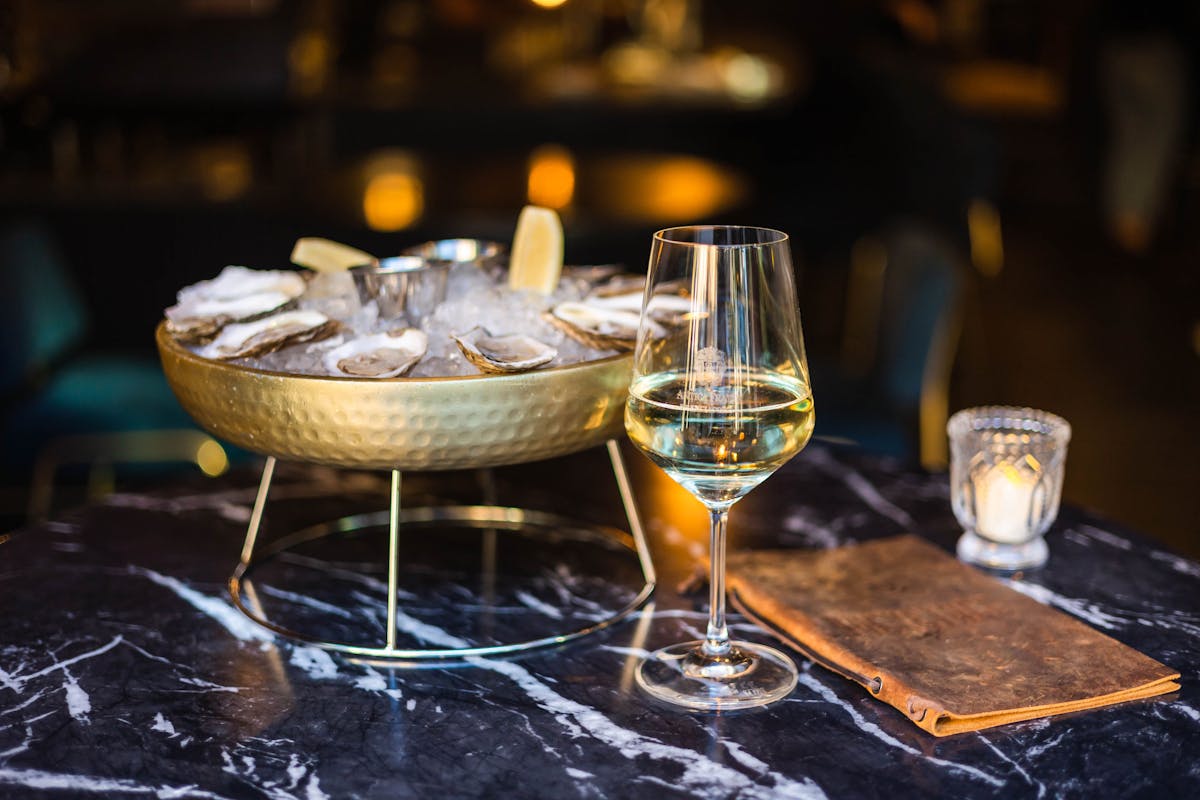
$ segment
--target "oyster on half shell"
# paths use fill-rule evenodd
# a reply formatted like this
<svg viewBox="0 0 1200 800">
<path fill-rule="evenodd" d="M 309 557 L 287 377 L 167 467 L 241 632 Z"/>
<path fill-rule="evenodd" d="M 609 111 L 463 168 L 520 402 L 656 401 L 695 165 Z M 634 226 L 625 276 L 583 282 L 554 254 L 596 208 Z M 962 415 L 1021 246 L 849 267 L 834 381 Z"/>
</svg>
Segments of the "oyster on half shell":
<svg viewBox="0 0 1200 800">
<path fill-rule="evenodd" d="M 259 355 L 271 352 L 289 344 L 323 339 L 336 331 L 340 326 L 336 321 L 319 312 L 310 310 L 284 311 L 283 312 L 250 322 L 227 324 L 213 340 L 198 351 L 201 356 L 216 359 L 231 359 Z"/>
<path fill-rule="evenodd" d="M 180 304 L 198 300 L 227 300 L 267 292 L 279 292 L 294 298 L 304 293 L 306 282 L 299 273 L 289 270 L 262 270 L 232 265 L 226 267 L 214 278 L 185 287 L 178 292 L 177 299 Z"/>
<path fill-rule="evenodd" d="M 534 338 L 523 334 L 493 336 L 485 329 L 477 327 L 465 333 L 452 336 L 464 356 L 482 371 L 490 373 L 511 373 L 528 371 L 549 363 L 557 356 L 557 349 Z"/>
<path fill-rule="evenodd" d="M 601 264 L 597 265 L 584 265 L 564 266 L 562 273 L 564 278 L 581 281 L 591 286 L 598 288 L 607 281 L 623 274 L 623 266 L 619 264 Z M 644 285 L 644 275 L 641 279 Z"/>
<path fill-rule="evenodd" d="M 655 321 L 668 325 L 678 324 L 691 310 L 692 304 L 690 298 L 676 294 L 664 293 L 656 293 L 651 297 L 647 307 L 647 312 Z M 604 295 L 591 295 L 582 302 L 591 307 L 627 311 L 640 314 L 642 308 L 643 296 L 641 291 L 620 294 Z"/>
<path fill-rule="evenodd" d="M 210 338 L 229 323 L 249 321 L 280 310 L 305 292 L 306 281 L 298 273 L 282 270 L 256 270 L 238 266 L 228 266 L 215 278 L 186 287 L 177 293 L 177 303 L 165 310 L 168 328 L 174 335 L 187 340 L 202 341 Z"/>
<path fill-rule="evenodd" d="M 607 280 L 595 286 L 590 295 L 594 297 L 604 297 L 616 295 L 634 294 L 640 296 L 644 289 L 647 277 L 645 274 L 636 274 L 619 272 L 609 276 Z"/>
<path fill-rule="evenodd" d="M 167 326 L 170 332 L 182 339 L 201 342 L 210 339 L 229 323 L 253 320 L 282 309 L 290 303 L 292 298 L 280 292 L 263 292 L 239 298 L 204 300 L 174 306 L 166 310 Z"/>
<path fill-rule="evenodd" d="M 403 375 L 419 362 L 427 350 L 428 338 L 424 332 L 414 328 L 402 328 L 355 338 L 329 351 L 324 357 L 324 365 L 331 374 L 341 376 L 379 378 L 391 378 Z"/>
<path fill-rule="evenodd" d="M 590 347 L 605 350 L 611 349 L 623 351 L 632 350 L 636 342 L 640 314 L 635 311 L 599 306 L 585 302 L 565 302 L 557 305 L 545 315 L 548 321 L 576 340 Z M 648 324 L 651 335 L 657 337 L 664 336 L 667 330 L 651 319 Z"/>
</svg>

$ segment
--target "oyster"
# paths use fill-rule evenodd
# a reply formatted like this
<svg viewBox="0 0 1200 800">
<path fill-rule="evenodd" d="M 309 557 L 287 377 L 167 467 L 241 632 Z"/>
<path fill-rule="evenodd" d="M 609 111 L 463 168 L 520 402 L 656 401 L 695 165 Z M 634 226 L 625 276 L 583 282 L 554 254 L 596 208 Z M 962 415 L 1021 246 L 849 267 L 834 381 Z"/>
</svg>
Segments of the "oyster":
<svg viewBox="0 0 1200 800">
<path fill-rule="evenodd" d="M 623 266 L 619 264 L 602 264 L 600 265 L 588 265 L 564 266 L 562 274 L 564 278 L 581 281 L 591 286 L 595 286 L 622 274 Z M 644 276 L 640 279 L 644 285 Z"/>
<path fill-rule="evenodd" d="M 179 291 L 177 297 L 179 304 L 196 300 L 228 300 L 266 292 L 278 292 L 294 298 L 304 293 L 306 282 L 300 274 L 289 270 L 260 270 L 231 265 L 224 268 L 215 278 L 186 287 Z"/>
<path fill-rule="evenodd" d="M 333 334 L 340 326 L 336 321 L 319 312 L 310 310 L 284 311 L 283 312 L 250 322 L 227 324 L 213 340 L 198 351 L 201 356 L 216 359 L 230 359 L 264 354 L 278 349 L 288 344 L 318 340 Z"/>
<path fill-rule="evenodd" d="M 181 338 L 196 341 L 209 339 L 230 322 L 242 322 L 258 318 L 280 310 L 305 292 L 306 281 L 297 273 L 279 270 L 255 270 L 238 266 L 227 266 L 216 278 L 186 287 L 177 294 L 177 304 L 165 310 L 168 329 Z"/>
<path fill-rule="evenodd" d="M 172 334 L 189 341 L 204 341 L 210 339 L 229 323 L 253 320 L 282 309 L 291 302 L 292 298 L 280 292 L 263 292 L 239 298 L 202 300 L 181 304 L 166 309 L 167 327 Z"/>
<path fill-rule="evenodd" d="M 646 276 L 622 273 L 614 276 L 606 282 L 595 287 L 583 301 L 588 306 L 629 311 L 641 314 Z M 658 283 L 647 310 L 651 317 L 662 324 L 677 325 L 691 310 L 691 302 L 683 285 L 678 281 Z"/>
<path fill-rule="evenodd" d="M 560 303 L 545 316 L 548 321 L 576 340 L 590 347 L 605 350 L 612 349 L 624 351 L 632 350 L 636 342 L 640 316 L 638 312 L 594 305 L 586 301 Z M 666 335 L 665 329 L 651 319 L 648 323 L 651 335 L 657 337 Z"/>
<path fill-rule="evenodd" d="M 647 307 L 647 313 L 655 320 L 666 325 L 674 325 L 681 321 L 683 317 L 691 312 L 691 299 L 680 295 L 665 293 L 657 293 L 652 296 Z M 620 294 L 602 295 L 591 295 L 582 302 L 591 307 L 627 311 L 637 314 L 641 313 L 643 297 L 641 291 Z"/>
<path fill-rule="evenodd" d="M 615 295 L 633 294 L 640 296 L 644 290 L 646 279 L 646 275 L 623 273 L 610 275 L 608 280 L 596 286 L 590 294 L 595 297 L 605 297 Z"/>
<path fill-rule="evenodd" d="M 557 356 L 557 349 L 529 336 L 520 334 L 493 336 L 485 329 L 478 327 L 464 334 L 452 336 L 465 357 L 483 371 L 491 373 L 510 373 L 527 371 L 549 363 Z"/>
<path fill-rule="evenodd" d="M 329 351 L 324 357 L 324 366 L 333 375 L 357 377 L 388 378 L 401 376 L 413 367 L 425 354 L 428 344 L 426 333 L 414 328 L 403 328 L 382 333 L 372 334 L 353 339 Z"/>
</svg>

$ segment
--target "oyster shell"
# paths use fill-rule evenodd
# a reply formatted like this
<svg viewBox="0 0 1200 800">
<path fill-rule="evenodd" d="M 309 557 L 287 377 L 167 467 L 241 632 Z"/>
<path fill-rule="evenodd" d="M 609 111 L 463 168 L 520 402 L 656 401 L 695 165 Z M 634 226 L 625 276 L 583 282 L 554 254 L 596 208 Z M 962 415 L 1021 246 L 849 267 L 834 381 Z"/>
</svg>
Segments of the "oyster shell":
<svg viewBox="0 0 1200 800">
<path fill-rule="evenodd" d="M 281 310 L 292 301 L 291 297 L 279 292 L 263 292 L 239 298 L 202 300 L 176 305 L 166 310 L 167 329 L 177 337 L 190 341 L 204 341 L 210 339 L 231 322 L 242 322 L 257 319 L 273 312 Z"/>
<path fill-rule="evenodd" d="M 310 310 L 284 311 L 283 312 L 250 322 L 227 324 L 213 340 L 198 351 L 201 356 L 216 359 L 230 359 L 264 354 L 293 343 L 312 341 L 324 338 L 335 332 L 340 327 L 336 321 L 319 312 Z"/>
<path fill-rule="evenodd" d="M 581 281 L 591 286 L 596 286 L 623 274 L 623 266 L 619 264 L 601 264 L 599 265 L 586 265 L 564 266 L 562 274 L 564 278 Z M 640 279 L 644 285 L 644 276 Z"/>
<path fill-rule="evenodd" d="M 646 275 L 623 273 L 618 273 L 610 276 L 605 282 L 595 286 L 591 293 L 592 297 L 604 297 L 616 295 L 634 294 L 640 296 L 644 289 L 646 281 Z"/>
<path fill-rule="evenodd" d="M 194 300 L 210 300 L 233 299 L 266 292 L 279 292 L 294 298 L 304 293 L 306 282 L 300 274 L 289 270 L 261 270 L 231 265 L 224 268 L 215 278 L 197 283 L 180 290 L 177 295 L 178 303 L 184 303 Z"/>
<path fill-rule="evenodd" d="M 532 337 L 521 334 L 493 336 L 485 329 L 478 327 L 463 334 L 452 336 L 465 357 L 483 371 L 491 373 L 510 373 L 527 371 L 549 363 L 557 356 L 557 349 Z"/>
<path fill-rule="evenodd" d="M 202 341 L 210 338 L 230 322 L 245 322 L 278 311 L 304 293 L 307 283 L 298 273 L 280 270 L 256 270 L 238 266 L 228 266 L 215 278 L 186 287 L 177 294 L 177 303 L 165 310 L 168 328 L 174 335 L 187 340 Z"/>
<path fill-rule="evenodd" d="M 425 333 L 415 328 L 403 328 L 386 332 L 361 336 L 331 350 L 324 357 L 324 366 L 333 375 L 356 377 L 389 378 L 401 376 L 413 367 L 424 355 L 428 346 L 428 339 Z"/>
<path fill-rule="evenodd" d="M 586 301 L 560 303 L 546 315 L 546 319 L 565 333 L 583 344 L 597 349 L 626 351 L 632 350 L 636 342 L 640 316 L 638 312 L 594 305 Z M 667 333 L 662 326 L 650 319 L 650 332 L 652 336 L 663 336 Z"/>
<path fill-rule="evenodd" d="M 669 325 L 678 324 L 686 314 L 691 313 L 691 299 L 680 295 L 667 293 L 658 293 L 653 295 L 647 307 L 648 314 L 658 322 Z M 627 311 L 640 315 L 643 301 L 642 291 L 619 294 L 589 296 L 583 302 L 590 307 Z"/>
</svg>

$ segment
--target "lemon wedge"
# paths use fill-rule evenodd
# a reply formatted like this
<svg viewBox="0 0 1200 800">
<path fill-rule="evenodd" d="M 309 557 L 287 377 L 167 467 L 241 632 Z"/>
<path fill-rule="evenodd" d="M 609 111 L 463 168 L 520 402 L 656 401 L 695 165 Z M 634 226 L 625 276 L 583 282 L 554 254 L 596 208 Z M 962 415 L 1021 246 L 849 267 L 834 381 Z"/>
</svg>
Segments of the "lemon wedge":
<svg viewBox="0 0 1200 800">
<path fill-rule="evenodd" d="M 558 283 L 563 263 L 564 240 L 562 224 L 557 213 L 552 209 L 536 206 L 525 206 L 520 213 L 512 246 L 509 273 L 509 287 L 515 290 L 529 290 L 545 295 L 552 293 Z"/>
<path fill-rule="evenodd" d="M 314 237 L 305 237 L 297 240 L 291 255 L 291 263 L 320 272 L 340 272 L 355 266 L 369 264 L 376 261 L 375 257 L 363 251 L 331 240 Z"/>
</svg>

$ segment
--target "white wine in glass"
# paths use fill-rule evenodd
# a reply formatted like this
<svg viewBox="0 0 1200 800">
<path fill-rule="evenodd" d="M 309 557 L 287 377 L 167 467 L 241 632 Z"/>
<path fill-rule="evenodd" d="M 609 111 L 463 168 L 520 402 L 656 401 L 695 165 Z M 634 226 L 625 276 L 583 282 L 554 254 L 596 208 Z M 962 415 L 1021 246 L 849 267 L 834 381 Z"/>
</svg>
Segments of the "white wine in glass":
<svg viewBox="0 0 1200 800">
<path fill-rule="evenodd" d="M 775 230 L 734 226 L 695 226 L 663 230 L 654 235 L 625 425 L 634 444 L 707 507 L 710 513 L 710 615 L 705 640 L 677 644 L 658 651 L 640 664 L 636 678 L 643 689 L 662 701 L 698 710 L 734 709 L 762 705 L 786 696 L 796 684 L 796 669 L 788 657 L 771 647 L 730 640 L 725 621 L 725 545 L 729 507 L 801 450 L 811 437 L 814 417 L 787 236 Z M 689 311 L 663 321 L 656 296 L 675 293 L 689 298 Z"/>
</svg>

